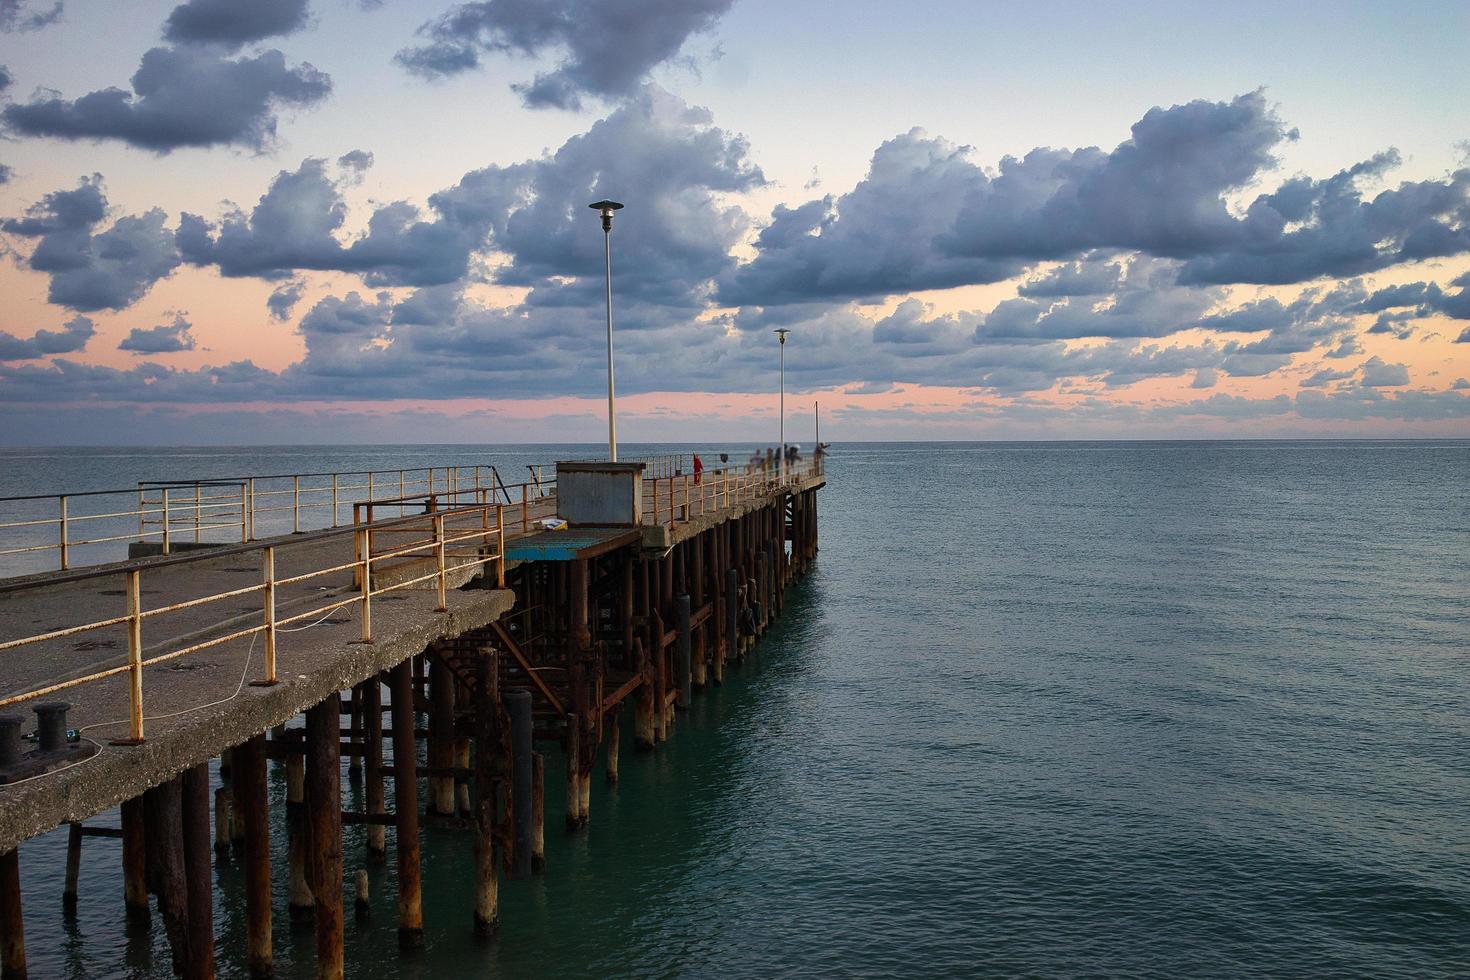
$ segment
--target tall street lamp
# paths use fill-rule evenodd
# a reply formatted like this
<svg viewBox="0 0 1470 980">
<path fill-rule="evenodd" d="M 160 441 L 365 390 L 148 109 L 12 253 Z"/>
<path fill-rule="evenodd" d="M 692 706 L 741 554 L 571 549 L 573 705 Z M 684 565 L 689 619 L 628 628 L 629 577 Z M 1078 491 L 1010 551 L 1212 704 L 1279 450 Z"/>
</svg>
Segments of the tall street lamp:
<svg viewBox="0 0 1470 980">
<path fill-rule="evenodd" d="M 787 452 L 784 434 L 784 349 L 789 329 L 782 328 L 774 331 L 779 336 L 780 350 L 780 449 L 779 472 L 781 481 L 784 485 L 786 475 L 786 462 Z"/>
<path fill-rule="evenodd" d="M 610 462 L 617 462 L 617 450 L 613 353 L 613 337 L 610 238 L 614 213 L 625 206 L 609 199 L 589 204 L 592 209 L 599 211 L 604 234 L 606 282 L 607 374 L 608 419 L 608 449 Z"/>
</svg>

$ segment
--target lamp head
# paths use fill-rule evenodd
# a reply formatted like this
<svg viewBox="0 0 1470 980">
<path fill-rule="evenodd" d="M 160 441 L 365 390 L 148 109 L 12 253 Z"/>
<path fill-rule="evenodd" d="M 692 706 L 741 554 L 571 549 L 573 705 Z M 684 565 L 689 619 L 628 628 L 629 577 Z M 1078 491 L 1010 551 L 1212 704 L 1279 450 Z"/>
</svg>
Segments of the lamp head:
<svg viewBox="0 0 1470 980">
<path fill-rule="evenodd" d="M 610 200 L 602 200 L 588 205 L 593 209 L 599 211 L 602 221 L 603 230 L 607 233 L 611 229 L 614 213 L 625 206 L 621 203 Z"/>
<path fill-rule="evenodd" d="M 781 328 L 773 331 L 778 334 L 780 344 L 784 345 L 786 341 L 786 335 L 791 331 L 786 328 Z"/>
</svg>

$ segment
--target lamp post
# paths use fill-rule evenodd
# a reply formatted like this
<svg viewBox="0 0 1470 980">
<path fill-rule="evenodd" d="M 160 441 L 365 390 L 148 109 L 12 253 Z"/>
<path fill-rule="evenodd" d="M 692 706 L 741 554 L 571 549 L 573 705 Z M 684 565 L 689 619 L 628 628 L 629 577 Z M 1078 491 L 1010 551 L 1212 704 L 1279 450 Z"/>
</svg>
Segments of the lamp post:
<svg viewBox="0 0 1470 980">
<path fill-rule="evenodd" d="M 781 482 L 785 484 L 786 472 L 786 461 L 787 453 L 784 435 L 784 349 L 789 329 L 781 328 L 774 331 L 779 336 L 780 350 L 780 399 L 779 403 L 780 423 L 779 473 Z"/>
<path fill-rule="evenodd" d="M 615 395 L 614 380 L 610 237 L 614 213 L 625 205 L 608 199 L 588 205 L 599 212 L 604 233 L 606 284 L 607 395 L 608 399 L 608 449 L 610 462 L 617 462 L 617 445 L 615 415 Z"/>
</svg>

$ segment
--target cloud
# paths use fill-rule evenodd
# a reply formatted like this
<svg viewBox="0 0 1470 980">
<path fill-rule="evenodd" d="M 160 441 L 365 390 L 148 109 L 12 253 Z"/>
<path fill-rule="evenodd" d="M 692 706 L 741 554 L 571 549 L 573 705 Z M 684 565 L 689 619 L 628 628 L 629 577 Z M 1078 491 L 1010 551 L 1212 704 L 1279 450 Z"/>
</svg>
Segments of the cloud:
<svg viewBox="0 0 1470 980">
<path fill-rule="evenodd" d="M 304 27 L 307 21 L 308 0 L 188 0 L 172 10 L 165 24 L 164 36 L 169 41 L 183 43 L 210 43 L 232 52 L 247 44 L 274 36 L 288 35 Z"/>
<path fill-rule="evenodd" d="M 1322 387 L 1334 382 L 1348 380 L 1354 376 L 1354 372 L 1350 370 L 1338 370 L 1327 368 L 1323 368 L 1300 382 L 1300 387 L 1306 388 L 1313 387 Z"/>
<path fill-rule="evenodd" d="M 303 296 L 305 289 L 305 282 L 299 278 L 280 283 L 267 299 L 267 306 L 272 319 L 281 322 L 288 321 L 296 305 Z"/>
<path fill-rule="evenodd" d="M 337 157 L 337 164 L 345 179 L 354 184 L 361 183 L 367 171 L 373 165 L 374 155 L 368 151 L 356 149 Z"/>
<path fill-rule="evenodd" d="M 187 46 L 150 48 L 131 80 L 132 93 L 116 87 L 95 91 L 71 101 L 52 94 L 3 108 L 3 121 L 14 134 L 68 140 L 119 140 L 135 147 L 165 153 L 184 147 L 236 146 L 262 151 L 275 142 L 278 110 L 289 107 L 306 108 L 323 101 L 331 91 L 331 78 L 307 63 L 289 68 L 281 51 L 267 50 L 253 57 L 231 59 L 210 48 Z"/>
<path fill-rule="evenodd" d="M 655 323 L 702 309 L 714 278 L 734 267 L 730 252 L 749 227 L 744 211 L 720 203 L 717 196 L 762 186 L 763 174 L 749 160 L 746 142 L 713 126 L 709 113 L 651 86 L 547 157 L 471 171 L 455 185 L 429 196 L 427 211 L 405 201 L 381 205 L 369 216 L 365 233 L 347 242 L 340 235 L 349 215 L 340 182 L 329 174 L 324 160 L 308 159 L 295 171 L 280 171 L 252 211 L 227 214 L 216 226 L 190 213 L 181 218 L 177 243 L 187 262 L 217 266 L 223 275 L 280 279 L 304 270 L 354 272 L 370 287 L 441 286 L 468 280 L 476 254 L 492 248 L 500 260 L 489 277 L 500 284 L 531 287 L 527 306 L 601 306 L 603 239 L 586 204 L 603 196 L 623 197 L 629 207 L 618 216 L 613 238 L 619 299 L 646 302 Z"/>
<path fill-rule="evenodd" d="M 59 21 L 64 13 L 64 0 L 54 0 L 48 8 L 38 4 L 39 8 L 29 12 L 31 5 L 25 0 L 0 0 L 0 32 L 6 33 L 35 31 L 51 25 Z"/>
<path fill-rule="evenodd" d="M 653 68 L 676 57 L 689 36 L 711 29 L 733 4 L 734 0 L 623 0 L 617 4 L 594 0 L 488 0 L 458 4 L 419 29 L 429 43 L 399 51 L 396 60 L 410 72 L 430 78 L 454 75 L 477 68 L 486 54 L 538 57 L 548 53 L 562 56 L 554 70 L 537 74 L 532 82 L 513 86 L 528 107 L 580 108 L 584 96 L 610 100 L 633 95 Z"/>
<path fill-rule="evenodd" d="M 37 239 L 27 263 L 31 269 L 50 274 L 48 298 L 51 303 L 85 312 L 125 308 L 140 299 L 154 283 L 172 273 L 180 262 L 172 234 L 165 227 L 166 216 L 161 209 L 118 218 L 104 231 L 96 231 L 106 219 L 107 203 L 100 174 L 83 178 L 75 189 L 51 192 L 28 210 L 25 217 L 0 220 L 0 230 L 20 237 Z"/>
<path fill-rule="evenodd" d="M 56 354 L 73 353 L 83 350 L 95 331 L 93 321 L 84 316 L 76 316 L 64 324 L 62 331 L 38 330 L 31 338 L 21 338 L 4 331 L 0 331 L 0 361 L 28 360 Z"/>
<path fill-rule="evenodd" d="M 13 179 L 14 173 L 13 169 L 8 165 L 0 164 L 0 186 L 7 184 Z"/>
<path fill-rule="evenodd" d="M 1190 387 L 1194 389 L 1209 389 L 1215 387 L 1218 381 L 1218 372 L 1215 368 L 1209 367 L 1201 367 L 1196 372 Z"/>
<path fill-rule="evenodd" d="M 133 328 L 125 339 L 119 343 L 118 349 L 138 354 L 149 354 L 168 353 L 193 350 L 197 343 L 191 331 L 192 325 L 182 315 L 176 314 L 172 322 L 148 328 Z"/>
<path fill-rule="evenodd" d="M 1381 358 L 1374 356 L 1361 366 L 1361 385 L 1371 388 L 1404 386 L 1410 383 L 1407 365 L 1384 362 Z"/>
<path fill-rule="evenodd" d="M 14 83 L 14 77 L 6 65 L 0 65 L 0 94 L 2 94 Z"/>
<path fill-rule="evenodd" d="M 1235 199 L 1275 168 L 1280 147 L 1298 137 L 1256 91 L 1225 102 L 1198 101 L 1148 111 L 1114 150 L 1034 148 L 1020 157 L 1005 157 L 991 174 L 970 161 L 970 151 L 915 130 L 880 145 L 868 174 L 850 193 L 776 208 L 756 244 L 756 256 L 721 287 L 721 299 L 729 304 L 802 302 L 815 298 L 866 298 L 919 289 L 1001 281 L 1041 261 L 1070 260 L 1097 250 L 1124 250 L 1177 261 L 1180 285 L 1282 284 L 1361 274 L 1405 262 L 1470 252 L 1470 167 L 1438 179 L 1404 183 L 1367 198 L 1361 185 L 1383 179 L 1400 161 L 1391 149 L 1324 180 L 1295 176 L 1236 211 Z M 1062 295 L 1064 273 L 1053 273 L 1028 286 L 1036 297 Z"/>
<path fill-rule="evenodd" d="M 721 282 L 718 299 L 726 305 L 766 305 L 826 299 L 871 298 L 917 290 L 1002 281 L 1019 273 L 1025 266 L 1017 261 L 950 256 L 938 248 L 936 239 L 952 226 L 957 205 L 969 188 L 987 178 L 968 158 L 968 149 L 928 135 L 919 128 L 881 144 L 873 157 L 867 175 L 853 190 L 836 198 L 830 194 L 793 208 L 778 204 L 756 241 L 757 257 Z"/>
</svg>

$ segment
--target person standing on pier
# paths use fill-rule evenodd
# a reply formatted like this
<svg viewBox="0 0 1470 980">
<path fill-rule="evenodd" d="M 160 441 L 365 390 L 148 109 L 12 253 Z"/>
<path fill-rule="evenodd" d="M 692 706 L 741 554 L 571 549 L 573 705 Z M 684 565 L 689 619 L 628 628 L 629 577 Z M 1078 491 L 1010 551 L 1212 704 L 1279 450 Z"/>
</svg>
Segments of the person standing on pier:
<svg viewBox="0 0 1470 980">
<path fill-rule="evenodd" d="M 692 458 L 692 464 L 695 484 L 700 484 L 704 465 L 698 454 L 694 454 Z"/>
</svg>

